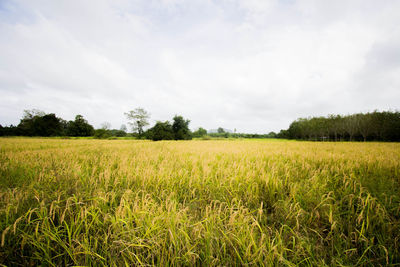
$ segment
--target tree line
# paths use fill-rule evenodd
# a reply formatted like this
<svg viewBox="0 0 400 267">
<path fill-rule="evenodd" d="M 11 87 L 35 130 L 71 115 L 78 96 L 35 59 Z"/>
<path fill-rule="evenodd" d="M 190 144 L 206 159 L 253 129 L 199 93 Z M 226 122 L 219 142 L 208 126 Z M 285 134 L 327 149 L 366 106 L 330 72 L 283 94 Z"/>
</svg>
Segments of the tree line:
<svg viewBox="0 0 400 267">
<path fill-rule="evenodd" d="M 277 137 L 292 139 L 323 141 L 400 141 L 400 112 L 385 111 L 381 112 L 375 111 L 373 112 L 352 114 L 350 115 L 331 115 L 324 117 L 320 117 L 300 118 L 291 123 L 287 130 L 281 130 Z"/>
<path fill-rule="evenodd" d="M 17 126 L 12 125 L 8 126 L 4 126 L 0 125 L 0 136 L 40 136 L 47 137 L 54 136 L 85 137 L 92 136 L 96 138 L 105 138 L 129 136 L 143 139 L 160 140 L 187 140 L 192 139 L 193 134 L 189 128 L 190 121 L 185 119 L 181 116 L 176 115 L 173 119 L 173 124 L 168 121 L 162 122 L 158 121 L 151 129 L 144 130 L 145 126 L 149 125 L 148 121 L 150 114 L 142 108 L 138 108 L 125 114 L 132 129 L 132 133 L 127 134 L 127 127 L 123 124 L 120 129 L 110 129 L 110 123 L 103 123 L 101 128 L 96 129 L 81 115 L 76 115 L 75 120 L 67 121 L 57 116 L 53 113 L 46 114 L 45 112 L 38 110 L 25 110 L 22 118 Z"/>
<path fill-rule="evenodd" d="M 267 134 L 260 134 L 252 133 L 254 134 L 248 133 L 236 133 L 236 128 L 234 133 L 226 131 L 226 130 L 221 127 L 220 126 L 217 130 L 217 132 L 209 133 L 208 132 L 208 136 L 218 138 L 237 138 L 256 139 L 273 138 L 277 138 L 277 134 L 275 132 L 271 132 Z"/>
<path fill-rule="evenodd" d="M 82 115 L 76 115 L 74 120 L 68 121 L 56 116 L 54 113 L 50 113 L 46 114 L 45 112 L 34 109 L 32 110 L 25 110 L 22 118 L 17 126 L 12 125 L 4 127 L 0 124 L 0 136 L 41 136 L 45 137 L 56 136 L 79 137 L 85 137 L 92 136 L 98 138 L 106 138 L 114 136 L 127 136 L 126 128 L 121 130 L 113 129 L 109 129 L 107 125 L 99 129 L 95 129 Z"/>
<path fill-rule="evenodd" d="M 205 139 L 212 138 L 273 138 L 277 136 L 272 131 L 269 135 L 254 134 L 234 133 L 226 132 L 222 127 L 218 128 L 218 132 L 214 133 L 208 133 L 207 130 L 201 127 L 192 132 L 189 128 L 190 120 L 186 119 L 176 114 L 171 121 L 157 121 L 152 127 L 145 129 L 149 124 L 150 114 L 144 108 L 138 108 L 124 113 L 131 128 L 131 133 L 128 133 L 128 128 L 122 124 L 120 129 L 111 129 L 110 123 L 104 122 L 99 129 L 95 129 L 82 115 L 76 115 L 75 120 L 67 121 L 57 116 L 53 113 L 46 114 L 45 112 L 36 109 L 30 110 L 25 110 L 22 118 L 17 126 L 12 125 L 4 127 L 0 125 L 0 136 L 42 136 L 46 137 L 50 136 L 79 137 L 91 137 L 102 139 L 127 136 L 142 139 L 148 139 L 156 141 L 161 140 L 189 140 L 193 138 L 201 138 Z"/>
<path fill-rule="evenodd" d="M 76 115 L 75 120 L 71 121 L 67 121 L 58 117 L 53 113 L 46 114 L 42 111 L 33 109 L 34 110 L 24 110 L 23 118 L 22 118 L 17 126 L 12 125 L 4 127 L 0 125 L 0 136 L 74 136 L 93 136 L 95 132 L 94 127 L 87 122 L 81 115 Z"/>
<path fill-rule="evenodd" d="M 190 120 L 186 120 L 181 116 L 175 115 L 173 118 L 173 124 L 168 121 L 157 121 L 154 126 L 145 131 L 144 127 L 150 124 L 148 121 L 150 117 L 150 113 L 142 108 L 137 108 L 124 114 L 129 121 L 128 123 L 131 127 L 133 132 L 136 133 L 138 138 L 142 138 L 149 139 L 154 141 L 167 140 L 188 140 L 192 139 L 193 135 L 189 128 Z"/>
<path fill-rule="evenodd" d="M 64 136 L 79 137 L 92 136 L 96 138 L 108 138 L 129 136 L 141 139 L 160 140 L 189 140 L 193 138 L 278 138 L 321 141 L 400 141 L 400 112 L 385 111 L 381 112 L 376 111 L 367 113 L 360 113 L 348 115 L 331 115 L 324 117 L 318 117 L 300 118 L 292 122 L 287 130 L 282 130 L 277 134 L 273 132 L 266 134 L 233 133 L 226 131 L 221 127 L 215 132 L 208 133 L 202 126 L 192 133 L 189 128 L 190 120 L 185 119 L 181 116 L 175 115 L 171 121 L 157 121 L 151 128 L 145 129 L 149 124 L 150 113 L 142 108 L 137 108 L 128 112 L 124 113 L 132 132 L 128 133 L 127 127 L 123 124 L 120 129 L 111 129 L 110 123 L 103 123 L 102 128 L 96 129 L 81 115 L 76 115 L 74 120 L 68 121 L 58 117 L 53 113 L 48 114 L 38 110 L 25 110 L 22 118 L 17 126 L 0 126 L 0 136 Z"/>
</svg>

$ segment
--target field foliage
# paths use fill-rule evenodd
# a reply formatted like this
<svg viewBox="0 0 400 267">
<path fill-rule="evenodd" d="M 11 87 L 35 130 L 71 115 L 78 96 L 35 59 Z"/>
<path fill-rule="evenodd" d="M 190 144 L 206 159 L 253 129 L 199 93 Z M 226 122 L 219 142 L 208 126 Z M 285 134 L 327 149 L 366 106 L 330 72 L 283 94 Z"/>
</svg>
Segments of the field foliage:
<svg viewBox="0 0 400 267">
<path fill-rule="evenodd" d="M 255 265 L 395 265 L 400 263 L 400 143 L 304 142 L 268 140 L 223 140 L 171 141 L 156 142 L 128 140 L 79 140 L 3 138 L 0 142 L 0 263 L 11 266 L 40 264 L 52 266 L 78 265 L 107 266 L 160 265 L 185 266 L 200 265 L 208 266 Z"/>
</svg>

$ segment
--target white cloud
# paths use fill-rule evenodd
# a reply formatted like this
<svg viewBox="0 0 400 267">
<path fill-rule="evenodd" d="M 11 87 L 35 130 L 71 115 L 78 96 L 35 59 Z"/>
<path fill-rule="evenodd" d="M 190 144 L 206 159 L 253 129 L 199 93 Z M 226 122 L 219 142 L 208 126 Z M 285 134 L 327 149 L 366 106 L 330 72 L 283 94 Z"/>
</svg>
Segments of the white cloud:
<svg viewBox="0 0 400 267">
<path fill-rule="evenodd" d="M 23 109 L 36 108 L 55 113 L 66 119 L 72 119 L 77 114 L 82 114 L 97 127 L 106 120 L 116 128 L 126 122 L 123 113 L 136 107 L 142 106 L 151 113 L 153 120 L 168 120 L 176 113 L 191 119 L 191 127 L 202 126 L 208 128 L 224 127 L 249 132 L 265 132 L 287 128 L 291 121 L 301 116 L 321 115 L 383 109 L 399 109 L 399 53 L 400 35 L 398 30 L 400 5 L 397 1 L 344 1 L 324 2 L 313 0 L 260 1 L 256 0 L 192 1 L 177 0 L 95 1 L 6 1 L 0 7 L 0 124 L 17 124 Z"/>
</svg>

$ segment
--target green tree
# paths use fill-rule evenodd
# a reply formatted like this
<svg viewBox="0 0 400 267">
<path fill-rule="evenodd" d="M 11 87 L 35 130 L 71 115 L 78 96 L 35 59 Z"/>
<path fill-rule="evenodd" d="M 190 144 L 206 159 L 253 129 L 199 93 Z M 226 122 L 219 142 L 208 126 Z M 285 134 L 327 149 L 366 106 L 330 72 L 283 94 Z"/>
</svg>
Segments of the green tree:
<svg viewBox="0 0 400 267">
<path fill-rule="evenodd" d="M 19 133 L 20 131 L 22 135 L 33 136 L 59 136 L 63 134 L 64 127 L 63 126 L 63 119 L 56 117 L 55 113 L 46 114 L 42 111 L 37 110 L 33 109 L 34 110 L 24 110 L 24 115 L 18 126 Z"/>
<path fill-rule="evenodd" d="M 189 127 L 190 120 L 185 120 L 182 116 L 178 116 L 176 115 L 173 119 L 174 121 L 172 127 L 172 128 L 174 135 L 174 139 L 177 140 L 188 140 L 192 139 L 192 135 L 190 130 Z"/>
<path fill-rule="evenodd" d="M 103 139 L 105 139 L 111 137 L 111 132 L 108 130 L 101 128 L 100 129 L 96 129 L 94 132 L 94 138 Z"/>
<path fill-rule="evenodd" d="M 63 131 L 63 128 L 61 123 L 61 119 L 57 117 L 56 116 L 55 114 L 51 113 L 52 114 L 47 114 L 41 117 L 37 117 L 34 121 L 33 128 L 34 126 L 34 135 L 37 136 L 58 136 L 62 135 Z"/>
<path fill-rule="evenodd" d="M 44 116 L 45 112 L 42 111 L 37 109 L 34 109 L 30 110 L 24 110 L 23 114 L 23 118 L 20 121 L 18 128 L 22 135 L 33 136 L 38 135 L 35 131 L 35 121 L 39 118 Z"/>
<path fill-rule="evenodd" d="M 149 125 L 148 119 L 150 118 L 150 114 L 145 110 L 142 108 L 137 108 L 135 109 L 130 111 L 126 113 L 124 113 L 128 120 L 129 120 L 128 124 L 132 127 L 132 131 L 138 133 L 140 138 L 143 134 L 144 130 L 143 130 L 145 126 Z"/>
<path fill-rule="evenodd" d="M 353 114 L 345 117 L 344 118 L 344 123 L 346 131 L 349 136 L 349 141 L 353 141 L 354 136 L 358 133 L 359 129 L 359 118 L 355 115 L 357 114 Z"/>
<path fill-rule="evenodd" d="M 172 126 L 169 121 L 162 122 L 158 121 L 155 125 L 146 132 L 146 137 L 154 141 L 165 140 L 170 140 L 174 139 L 174 133 L 172 127 Z"/>
<path fill-rule="evenodd" d="M 339 115 L 334 115 L 332 114 L 328 116 L 328 130 L 330 134 L 331 135 L 333 136 L 335 141 L 338 141 L 338 135 L 340 132 L 340 124 L 341 116 Z"/>
<path fill-rule="evenodd" d="M 92 136 L 94 133 L 94 127 L 87 122 L 88 121 L 84 119 L 82 115 L 76 115 L 74 121 L 69 121 L 67 125 L 67 135 L 70 136 Z"/>
<path fill-rule="evenodd" d="M 200 127 L 194 132 L 193 133 L 193 137 L 201 137 L 207 135 L 207 130 L 201 127 Z"/>
<path fill-rule="evenodd" d="M 358 120 L 359 127 L 359 131 L 363 138 L 364 142 L 368 140 L 366 139 L 372 134 L 373 128 L 372 128 L 373 126 L 371 113 L 364 114 L 360 113 L 355 115 Z"/>
<path fill-rule="evenodd" d="M 112 130 L 112 135 L 114 136 L 121 137 L 125 137 L 127 135 L 125 131 L 121 130 Z"/>
</svg>

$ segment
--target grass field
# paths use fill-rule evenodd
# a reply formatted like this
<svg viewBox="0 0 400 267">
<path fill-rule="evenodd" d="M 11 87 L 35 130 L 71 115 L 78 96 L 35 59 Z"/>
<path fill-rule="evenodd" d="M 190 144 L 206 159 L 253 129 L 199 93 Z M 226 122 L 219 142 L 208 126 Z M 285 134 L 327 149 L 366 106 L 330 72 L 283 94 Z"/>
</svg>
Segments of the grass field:
<svg viewBox="0 0 400 267">
<path fill-rule="evenodd" d="M 10 266 L 42 264 L 52 266 L 79 265 L 107 266 L 160 265 L 186 266 L 199 265 L 207 266 L 258 265 L 400 265 L 400 143 L 354 143 L 306 142 L 267 140 L 205 141 L 178 141 L 158 142 L 127 140 L 74 140 L 1 138 L 0 143 L 0 263 Z"/>
</svg>

